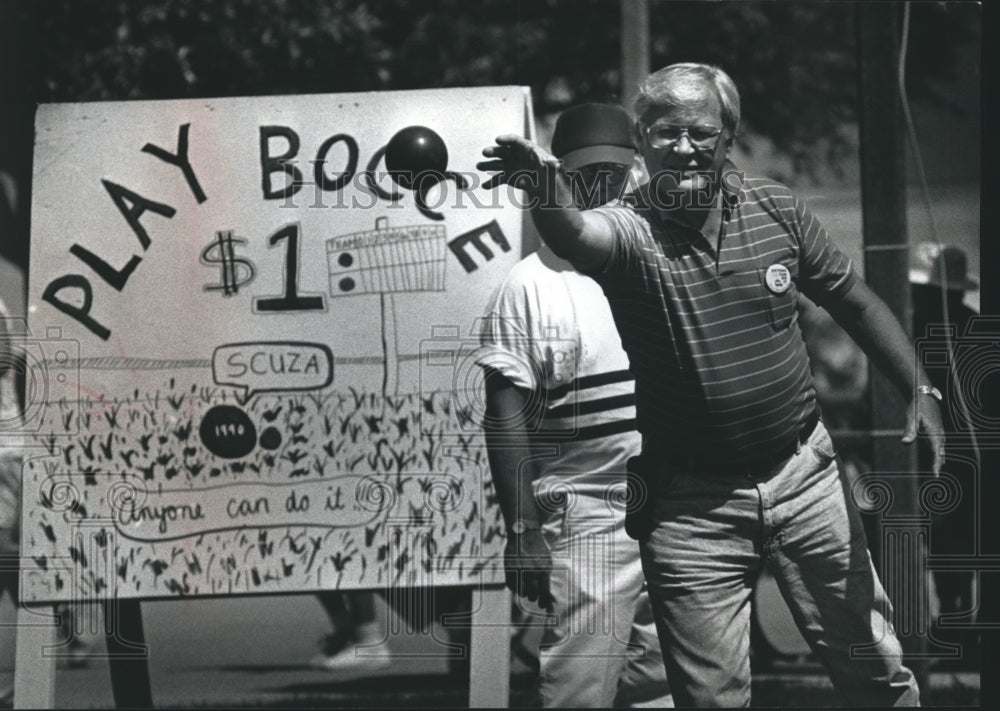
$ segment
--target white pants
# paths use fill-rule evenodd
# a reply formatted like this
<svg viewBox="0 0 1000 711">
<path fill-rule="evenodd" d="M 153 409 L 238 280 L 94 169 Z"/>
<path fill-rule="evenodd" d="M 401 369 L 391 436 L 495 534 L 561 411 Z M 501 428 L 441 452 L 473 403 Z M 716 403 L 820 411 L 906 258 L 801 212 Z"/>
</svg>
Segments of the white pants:
<svg viewBox="0 0 1000 711">
<path fill-rule="evenodd" d="M 543 528 L 553 556 L 551 588 L 555 601 L 555 625 L 543 631 L 540 654 L 540 696 L 545 707 L 594 707 L 630 706 L 673 707 L 649 600 L 645 590 L 638 544 L 624 532 L 624 512 L 610 507 L 603 497 L 577 496 L 567 515 L 553 515 Z"/>
</svg>

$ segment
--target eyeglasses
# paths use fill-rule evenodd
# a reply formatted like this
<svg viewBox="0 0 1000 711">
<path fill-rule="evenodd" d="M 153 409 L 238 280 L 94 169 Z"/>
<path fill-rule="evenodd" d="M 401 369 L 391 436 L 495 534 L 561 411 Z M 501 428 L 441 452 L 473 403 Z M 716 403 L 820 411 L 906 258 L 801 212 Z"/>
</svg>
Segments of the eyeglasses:
<svg viewBox="0 0 1000 711">
<path fill-rule="evenodd" d="M 687 137 L 691 145 L 697 149 L 710 149 L 715 147 L 722 132 L 721 128 L 709 125 L 679 125 L 664 123 L 647 126 L 644 130 L 645 135 L 651 147 L 660 149 L 670 147 L 677 143 L 683 135 Z"/>
</svg>

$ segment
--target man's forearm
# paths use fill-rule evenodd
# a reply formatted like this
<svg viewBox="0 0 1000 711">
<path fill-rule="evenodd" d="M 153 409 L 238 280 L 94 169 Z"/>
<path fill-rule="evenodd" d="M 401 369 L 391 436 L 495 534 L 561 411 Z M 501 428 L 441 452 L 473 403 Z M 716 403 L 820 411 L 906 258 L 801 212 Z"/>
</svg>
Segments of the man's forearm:
<svg viewBox="0 0 1000 711">
<path fill-rule="evenodd" d="M 540 206 L 531 207 L 531 216 L 539 234 L 543 240 L 556 255 L 571 262 L 577 257 L 580 250 L 580 235 L 584 225 L 581 213 L 574 208 L 568 209 Z"/>
<path fill-rule="evenodd" d="M 477 164 L 479 170 L 498 171 L 484 185 L 489 190 L 504 182 L 526 193 L 534 221 L 542 239 L 557 255 L 571 262 L 576 268 L 584 271 L 604 264 L 610 252 L 614 237 L 607 222 L 580 211 L 574 203 L 572 184 L 553 156 L 525 138 L 514 135 L 497 136 L 497 145 L 484 148 L 483 155 L 491 159 Z"/>
<path fill-rule="evenodd" d="M 485 436 L 491 473 L 498 500 L 506 525 L 510 527 L 518 520 L 524 521 L 529 527 L 538 528 L 541 523 L 541 515 L 534 497 L 532 460 L 534 455 L 531 447 L 530 432 L 532 425 L 525 416 L 530 410 L 527 393 L 515 387 L 501 374 L 491 370 L 486 379 L 486 417 Z M 502 427 L 492 423 L 504 423 Z"/>
<path fill-rule="evenodd" d="M 493 439 L 487 434 L 488 457 L 494 486 L 506 526 L 510 528 L 518 521 L 522 521 L 530 528 L 539 528 L 542 522 L 542 517 L 534 497 L 531 459 L 532 455 L 530 448 L 512 441 L 507 436 L 502 440 Z"/>
<path fill-rule="evenodd" d="M 535 177 L 541 182 L 532 189 L 526 191 L 530 198 L 531 213 L 533 221 L 541 237 L 554 253 L 563 258 L 572 261 L 575 252 L 579 251 L 579 236 L 584 226 L 584 222 L 580 211 L 574 204 L 571 184 L 565 173 L 554 166 L 549 166 L 547 170 L 542 171 Z"/>
<path fill-rule="evenodd" d="M 851 290 L 861 289 L 856 298 L 828 309 L 837 322 L 853 339 L 873 362 L 894 383 L 904 397 L 911 398 L 915 385 L 929 384 L 929 379 L 916 361 L 912 343 L 899 321 L 886 304 L 859 281 Z"/>
<path fill-rule="evenodd" d="M 908 410 L 902 441 L 905 445 L 914 442 L 919 432 L 927 435 L 927 443 L 933 455 L 933 473 L 940 474 L 945 456 L 945 436 L 940 410 L 935 398 L 918 396 L 917 387 L 930 384 L 927 374 L 917 362 L 912 344 L 900 323 L 885 303 L 861 282 L 856 282 L 847 294 L 829 308 L 835 319 L 861 347 L 879 369 L 891 379 L 906 399 L 910 400 L 916 407 Z"/>
<path fill-rule="evenodd" d="M 568 261 L 577 269 L 586 273 L 603 265 L 607 259 L 612 242 L 612 238 L 605 222 L 591 214 L 579 210 L 574 207 L 567 208 L 555 205 L 547 206 L 543 201 L 531 208 L 533 221 L 542 239 L 556 255 Z"/>
</svg>

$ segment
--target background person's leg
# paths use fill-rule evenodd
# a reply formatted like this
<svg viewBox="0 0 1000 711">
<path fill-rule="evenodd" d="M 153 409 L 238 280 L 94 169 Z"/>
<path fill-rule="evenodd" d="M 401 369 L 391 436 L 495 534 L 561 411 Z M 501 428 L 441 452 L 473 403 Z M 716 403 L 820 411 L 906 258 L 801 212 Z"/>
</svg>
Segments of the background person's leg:
<svg viewBox="0 0 1000 711">
<path fill-rule="evenodd" d="M 384 637 L 376 619 L 375 594 L 367 591 L 350 591 L 344 593 L 348 611 L 353 620 L 355 633 L 354 634 L 355 641 L 359 644 L 373 644 L 381 641 Z"/>
<path fill-rule="evenodd" d="M 346 599 L 343 591 L 326 591 L 317 593 L 316 596 L 324 609 L 331 625 L 335 632 L 339 630 L 348 631 L 351 627 L 351 618 L 348 612 Z"/>
<path fill-rule="evenodd" d="M 391 661 L 385 654 L 364 653 L 358 645 L 374 645 L 383 641 L 385 636 L 376 619 L 375 594 L 367 591 L 325 591 L 316 595 L 325 610 L 333 629 L 321 642 L 322 651 L 312 659 L 312 665 L 330 670 L 365 667 L 369 669 L 386 667 Z"/>
<path fill-rule="evenodd" d="M 556 603 L 553 610 L 558 625 L 543 631 L 540 653 L 539 693 L 544 707 L 580 707 L 609 708 L 613 705 L 621 678 L 629 659 L 628 648 L 636 600 L 642 584 L 642 574 L 635 542 L 626 538 L 634 550 L 632 565 L 622 560 L 614 531 L 605 524 L 587 531 L 587 520 L 569 524 L 567 535 L 550 539 L 554 568 L 549 585 Z"/>
</svg>

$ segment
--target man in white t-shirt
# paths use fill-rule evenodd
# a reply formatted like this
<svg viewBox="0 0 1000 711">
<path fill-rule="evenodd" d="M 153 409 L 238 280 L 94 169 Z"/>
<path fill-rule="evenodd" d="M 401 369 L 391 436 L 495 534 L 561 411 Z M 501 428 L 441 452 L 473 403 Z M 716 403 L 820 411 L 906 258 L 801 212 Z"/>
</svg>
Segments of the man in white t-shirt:
<svg viewBox="0 0 1000 711">
<path fill-rule="evenodd" d="M 507 527 L 506 574 L 509 589 L 551 612 L 555 622 L 542 633 L 538 692 L 545 707 L 673 706 L 642 574 L 638 544 L 625 534 L 625 462 L 640 451 L 641 440 L 635 428 L 634 380 L 602 289 L 544 246 L 515 266 L 494 295 L 483 322 L 480 364 L 486 368 L 487 439 L 492 475 Z M 551 146 L 573 179 L 576 204 L 588 209 L 617 199 L 636 172 L 630 118 L 621 108 L 602 104 L 584 104 L 565 111 L 558 119 Z"/>
</svg>

